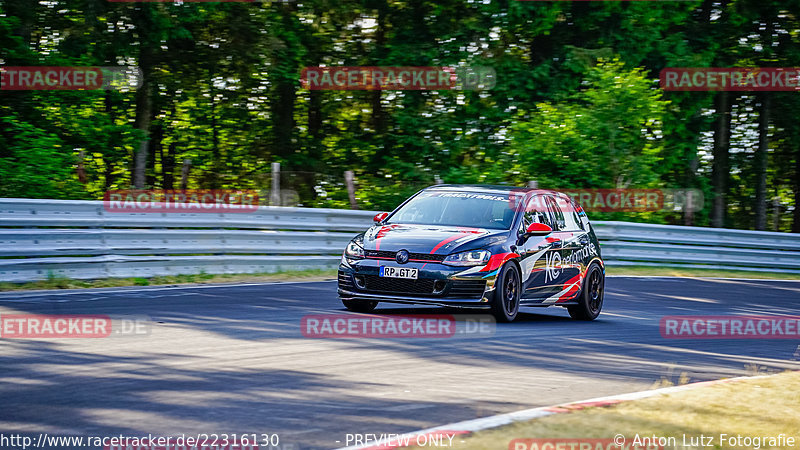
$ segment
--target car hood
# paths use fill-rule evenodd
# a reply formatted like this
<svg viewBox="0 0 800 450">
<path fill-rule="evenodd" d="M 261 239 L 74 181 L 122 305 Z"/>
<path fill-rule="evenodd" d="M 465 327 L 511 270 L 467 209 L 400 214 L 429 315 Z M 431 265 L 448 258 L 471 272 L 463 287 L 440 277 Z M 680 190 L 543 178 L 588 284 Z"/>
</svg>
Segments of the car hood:
<svg viewBox="0 0 800 450">
<path fill-rule="evenodd" d="M 508 230 L 499 230 L 450 226 L 419 225 L 401 224 L 390 224 L 388 225 L 375 225 L 365 232 L 363 242 L 365 250 L 391 251 L 395 252 L 404 249 L 410 252 L 446 255 L 460 251 L 479 249 L 504 240 L 508 234 Z"/>
</svg>

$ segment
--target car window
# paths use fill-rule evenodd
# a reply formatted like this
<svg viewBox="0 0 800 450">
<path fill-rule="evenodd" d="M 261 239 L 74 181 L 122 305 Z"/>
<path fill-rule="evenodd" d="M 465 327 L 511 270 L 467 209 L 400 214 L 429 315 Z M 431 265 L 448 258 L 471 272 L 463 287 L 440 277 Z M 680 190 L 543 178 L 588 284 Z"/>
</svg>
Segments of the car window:
<svg viewBox="0 0 800 450">
<path fill-rule="evenodd" d="M 553 220 L 551 216 L 548 212 L 544 197 L 538 195 L 531 198 L 526 205 L 521 224 L 521 231 L 525 231 L 533 223 L 543 223 L 555 229 L 553 226 Z"/>
<path fill-rule="evenodd" d="M 557 205 L 555 200 L 553 196 L 546 196 L 547 208 L 551 214 L 555 225 L 552 228 L 557 231 L 563 231 L 567 229 L 566 226 L 564 213 L 562 211 Z"/>
<path fill-rule="evenodd" d="M 564 221 L 564 231 L 572 231 L 581 230 L 582 228 L 580 220 L 577 214 L 577 209 L 573 202 L 568 198 L 562 197 L 554 197 L 557 207 L 563 215 Z"/>
<path fill-rule="evenodd" d="M 514 217 L 514 210 L 509 207 L 508 194 L 487 192 L 431 191 L 422 193 L 413 198 L 390 217 L 387 223 L 419 224 L 430 225 L 455 226 L 495 229 L 511 229 Z"/>
</svg>

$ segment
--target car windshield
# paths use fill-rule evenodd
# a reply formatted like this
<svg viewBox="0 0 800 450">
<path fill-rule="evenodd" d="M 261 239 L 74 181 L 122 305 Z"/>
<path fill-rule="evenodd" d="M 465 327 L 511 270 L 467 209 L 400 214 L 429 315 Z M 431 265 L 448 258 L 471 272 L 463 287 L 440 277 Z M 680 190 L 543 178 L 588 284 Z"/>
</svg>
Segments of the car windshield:
<svg viewBox="0 0 800 450">
<path fill-rule="evenodd" d="M 514 209 L 509 202 L 509 195 L 501 193 L 469 193 L 453 191 L 437 191 L 435 192 L 423 192 L 413 198 L 392 215 L 388 223 L 418 224 L 433 225 L 456 226 L 495 229 L 510 229 L 514 218 Z"/>
</svg>

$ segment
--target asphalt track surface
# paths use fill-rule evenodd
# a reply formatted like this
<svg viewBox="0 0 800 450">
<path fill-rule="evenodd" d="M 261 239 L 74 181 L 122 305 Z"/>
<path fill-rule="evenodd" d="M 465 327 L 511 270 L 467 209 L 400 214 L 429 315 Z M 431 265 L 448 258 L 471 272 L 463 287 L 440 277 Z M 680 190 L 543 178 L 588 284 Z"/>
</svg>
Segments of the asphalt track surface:
<svg viewBox="0 0 800 450">
<path fill-rule="evenodd" d="M 300 325 L 303 315 L 344 312 L 335 292 L 335 281 L 272 284 L 0 293 L 0 313 L 146 315 L 152 320 L 149 334 L 101 339 L 0 339 L 0 433 L 12 433 L 87 436 L 172 436 L 220 433 L 277 433 L 285 449 L 334 448 L 345 446 L 348 433 L 396 433 L 522 409 L 646 389 L 665 377 L 675 383 L 682 375 L 693 381 L 800 368 L 798 340 L 682 340 L 662 338 L 658 323 L 663 315 L 796 315 L 800 306 L 800 282 L 774 281 L 615 277 L 607 279 L 604 311 L 598 320 L 589 323 L 572 321 L 562 308 L 525 309 L 517 323 L 497 325 L 493 336 L 471 335 L 440 339 L 312 339 L 301 336 Z M 376 312 L 387 314 L 442 312 L 438 309 L 383 305 Z"/>
</svg>

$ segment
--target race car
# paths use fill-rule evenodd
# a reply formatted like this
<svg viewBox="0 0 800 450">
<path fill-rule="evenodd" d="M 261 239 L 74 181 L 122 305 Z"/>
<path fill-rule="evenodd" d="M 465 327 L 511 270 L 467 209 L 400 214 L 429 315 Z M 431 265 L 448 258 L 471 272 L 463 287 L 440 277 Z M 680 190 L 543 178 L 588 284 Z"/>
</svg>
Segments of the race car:
<svg viewBox="0 0 800 450">
<path fill-rule="evenodd" d="M 510 322 L 517 318 L 521 306 L 563 306 L 573 319 L 592 320 L 598 317 L 603 304 L 605 272 L 599 244 L 585 211 L 567 195 L 555 191 L 505 186 L 458 185 L 437 185 L 419 191 L 391 212 L 375 214 L 373 226 L 350 241 L 344 251 L 338 271 L 338 294 L 347 310 L 370 313 L 381 302 L 431 305 L 489 310 L 499 321 Z"/>
</svg>

